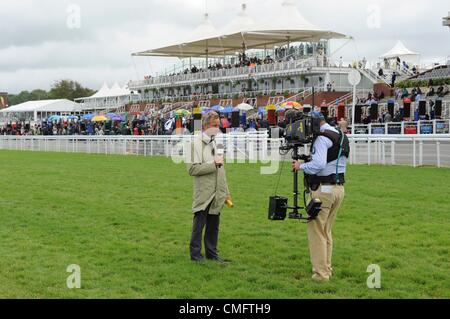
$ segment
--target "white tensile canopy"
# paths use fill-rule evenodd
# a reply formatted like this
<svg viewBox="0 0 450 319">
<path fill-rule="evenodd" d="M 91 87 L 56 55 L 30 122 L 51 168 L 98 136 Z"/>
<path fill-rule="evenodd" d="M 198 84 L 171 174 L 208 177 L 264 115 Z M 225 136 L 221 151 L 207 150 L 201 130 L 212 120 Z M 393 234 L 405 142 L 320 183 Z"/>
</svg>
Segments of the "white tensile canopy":
<svg viewBox="0 0 450 319">
<path fill-rule="evenodd" d="M 398 57 L 403 61 L 417 65 L 419 64 L 420 60 L 420 54 L 412 51 L 407 48 L 406 47 L 401 41 L 398 41 L 396 45 L 390 50 L 384 54 L 379 57 L 382 59 L 395 59 Z"/>
<path fill-rule="evenodd" d="M 127 96 L 131 94 L 131 91 L 127 88 L 126 84 L 124 87 L 120 87 L 118 83 L 115 83 L 112 88 L 109 88 L 107 84 L 105 83 L 100 90 L 93 95 L 89 97 L 79 98 L 75 99 L 78 101 L 83 100 L 88 100 L 101 99 L 118 97 Z"/>
<path fill-rule="evenodd" d="M 55 113 L 59 112 L 64 113 L 68 113 L 73 112 L 78 110 L 77 104 L 69 100 L 63 99 L 57 100 L 52 100 L 30 101 L 9 107 L 0 111 L 2 113 L 25 113 L 27 112 L 32 113 L 36 112 L 45 113 L 43 112 L 51 113 Z"/>
<path fill-rule="evenodd" d="M 205 27 L 209 24 L 208 19 L 203 25 L 194 32 L 196 37 L 183 43 L 179 43 L 132 54 L 135 56 L 149 56 L 172 57 L 184 58 L 189 57 L 197 57 L 220 56 L 231 54 L 243 49 L 272 49 L 288 43 L 306 41 L 318 41 L 323 39 L 342 38 L 347 37 L 340 33 L 324 30 L 313 25 L 302 16 L 295 5 L 292 0 L 285 0 L 279 10 L 273 10 L 274 17 L 268 17 L 265 21 L 256 23 L 251 19 L 247 18 L 244 7 L 239 17 L 227 26 L 220 32 L 214 31 L 213 26 Z"/>
</svg>

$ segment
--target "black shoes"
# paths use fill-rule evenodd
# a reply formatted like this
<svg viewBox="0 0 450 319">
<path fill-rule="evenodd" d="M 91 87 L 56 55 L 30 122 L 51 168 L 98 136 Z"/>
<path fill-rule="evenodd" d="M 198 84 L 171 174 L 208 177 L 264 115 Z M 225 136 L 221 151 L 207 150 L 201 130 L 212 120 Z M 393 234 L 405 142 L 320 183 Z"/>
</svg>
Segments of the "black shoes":
<svg viewBox="0 0 450 319">
<path fill-rule="evenodd" d="M 191 257 L 191 260 L 199 264 L 204 264 L 205 262 L 205 258 L 201 257 L 199 258 L 195 258 Z"/>
<path fill-rule="evenodd" d="M 207 257 L 206 259 L 212 261 L 216 262 L 220 264 L 225 265 L 230 264 L 231 262 L 230 260 L 226 260 L 222 259 L 219 257 L 215 257 L 211 258 Z M 204 264 L 206 261 L 205 258 L 201 257 L 195 258 L 191 257 L 191 260 L 195 262 L 200 264 Z"/>
<path fill-rule="evenodd" d="M 230 260 L 226 260 L 222 259 L 219 257 L 216 257 L 212 258 L 206 258 L 209 260 L 216 262 L 220 264 L 226 265 L 231 263 L 231 261 Z"/>
</svg>

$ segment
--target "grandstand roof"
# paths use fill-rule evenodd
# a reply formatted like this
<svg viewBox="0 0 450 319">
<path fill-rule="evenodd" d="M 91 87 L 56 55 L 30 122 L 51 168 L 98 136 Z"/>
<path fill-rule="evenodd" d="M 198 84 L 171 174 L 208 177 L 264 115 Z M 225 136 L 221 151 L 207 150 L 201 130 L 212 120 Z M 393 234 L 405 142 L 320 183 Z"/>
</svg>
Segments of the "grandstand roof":
<svg viewBox="0 0 450 319">
<path fill-rule="evenodd" d="M 340 33 L 324 30 L 314 25 L 305 19 L 300 13 L 292 0 L 284 0 L 281 8 L 272 10 L 267 16 L 263 22 L 255 22 L 247 16 L 245 10 L 230 24 L 220 31 L 215 31 L 212 26 L 206 28 L 207 22 L 196 30 L 203 30 L 194 32 L 197 38 L 192 37 L 183 43 L 178 43 L 133 54 L 135 56 L 148 56 L 177 57 L 181 58 L 190 57 L 222 56 L 229 54 L 234 54 L 245 46 L 245 49 L 272 49 L 288 42 L 313 41 L 315 40 L 337 38 L 345 38 L 346 36 Z"/>
<path fill-rule="evenodd" d="M 20 104 L 9 107 L 0 111 L 2 113 L 14 113 L 33 112 L 37 111 L 38 112 L 72 112 L 78 110 L 77 105 L 78 104 L 66 99 L 61 99 L 57 100 L 50 100 L 30 101 Z"/>
</svg>

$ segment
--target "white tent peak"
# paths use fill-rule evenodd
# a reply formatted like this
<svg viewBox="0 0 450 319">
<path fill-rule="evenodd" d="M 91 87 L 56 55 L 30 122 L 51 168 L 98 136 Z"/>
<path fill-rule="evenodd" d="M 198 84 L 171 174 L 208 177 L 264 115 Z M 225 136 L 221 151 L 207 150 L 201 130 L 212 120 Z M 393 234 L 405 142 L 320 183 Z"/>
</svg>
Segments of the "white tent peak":
<svg viewBox="0 0 450 319">
<path fill-rule="evenodd" d="M 398 41 L 394 47 L 389 51 L 382 55 L 381 58 L 393 58 L 399 56 L 399 57 L 409 55 L 419 55 L 419 53 L 414 52 L 410 50 L 404 45 L 402 41 Z"/>
<path fill-rule="evenodd" d="M 241 9 L 236 18 L 229 23 L 223 30 L 223 34 L 231 34 L 254 28 L 255 24 L 255 22 L 247 13 L 247 6 L 244 2 L 241 6 Z"/>
<path fill-rule="evenodd" d="M 117 96 L 121 96 L 123 93 L 122 89 L 117 82 L 113 85 L 113 86 L 109 92 L 109 96 L 113 97 Z"/>
<path fill-rule="evenodd" d="M 212 23 L 209 17 L 209 13 L 205 13 L 204 16 L 203 22 L 194 30 L 191 37 L 190 36 L 190 40 L 196 40 L 206 38 L 219 35 L 217 30 Z"/>
<path fill-rule="evenodd" d="M 90 98 L 97 98 L 106 97 L 110 95 L 110 91 L 111 91 L 106 83 L 104 83 L 100 90 L 96 93 Z"/>
</svg>

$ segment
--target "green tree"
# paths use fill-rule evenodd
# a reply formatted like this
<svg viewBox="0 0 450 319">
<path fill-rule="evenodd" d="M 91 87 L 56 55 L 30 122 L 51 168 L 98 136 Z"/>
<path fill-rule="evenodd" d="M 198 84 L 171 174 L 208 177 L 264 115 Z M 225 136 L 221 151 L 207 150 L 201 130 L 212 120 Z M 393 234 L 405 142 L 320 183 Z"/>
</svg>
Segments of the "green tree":
<svg viewBox="0 0 450 319">
<path fill-rule="evenodd" d="M 69 80 L 60 80 L 55 82 L 49 92 L 41 89 L 36 89 L 30 92 L 28 91 L 23 91 L 18 94 L 9 94 L 8 96 L 9 106 L 20 104 L 29 101 L 51 99 L 66 99 L 73 100 L 77 98 L 86 97 L 93 95 L 96 91 L 84 87 L 79 83 L 75 81 Z"/>
<path fill-rule="evenodd" d="M 93 95 L 96 92 L 90 89 L 85 88 L 79 83 L 75 81 L 69 80 L 61 80 L 56 82 L 55 82 L 50 91 L 49 94 L 52 99 L 66 99 L 73 100 L 77 98 L 85 97 Z"/>
</svg>

